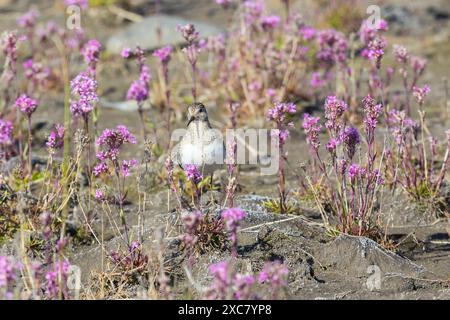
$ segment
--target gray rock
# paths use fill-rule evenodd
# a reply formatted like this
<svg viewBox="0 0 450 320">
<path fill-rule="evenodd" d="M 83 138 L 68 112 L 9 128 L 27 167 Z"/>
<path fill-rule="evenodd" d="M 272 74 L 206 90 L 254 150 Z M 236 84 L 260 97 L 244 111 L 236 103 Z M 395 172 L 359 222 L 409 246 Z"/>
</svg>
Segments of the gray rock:
<svg viewBox="0 0 450 320">
<path fill-rule="evenodd" d="M 367 238 L 344 235 L 341 235 L 332 242 L 323 247 L 316 255 L 319 260 L 324 264 L 346 272 L 350 276 L 361 278 L 368 278 L 368 274 L 369 266 L 374 266 L 378 267 L 382 274 L 391 273 L 400 273 L 404 276 L 411 277 L 416 277 L 423 276 L 426 271 L 424 268 L 415 264 L 409 260 L 394 253 L 386 250 L 375 242 Z"/>
<path fill-rule="evenodd" d="M 131 24 L 123 30 L 114 34 L 107 40 L 106 47 L 107 51 L 117 54 L 125 47 L 134 47 L 139 44 L 145 50 L 150 50 L 167 45 L 177 45 L 183 43 L 183 39 L 176 29 L 178 25 L 185 25 L 189 23 L 194 24 L 201 37 L 207 37 L 222 34 L 224 30 L 216 26 L 201 22 L 187 20 L 177 16 L 159 14 L 144 18 L 141 22 Z M 159 25 L 162 31 L 160 43 L 156 31 Z"/>
</svg>

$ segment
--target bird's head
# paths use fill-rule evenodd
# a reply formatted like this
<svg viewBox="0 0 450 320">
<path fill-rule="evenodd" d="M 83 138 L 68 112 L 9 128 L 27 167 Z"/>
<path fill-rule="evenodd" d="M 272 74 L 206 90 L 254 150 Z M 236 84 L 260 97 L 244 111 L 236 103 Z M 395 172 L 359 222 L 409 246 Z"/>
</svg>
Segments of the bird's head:
<svg viewBox="0 0 450 320">
<path fill-rule="evenodd" d="M 201 103 L 195 103 L 187 107 L 188 108 L 189 120 L 187 125 L 188 127 L 190 123 L 195 120 L 204 121 L 208 121 L 208 115 L 206 109 L 206 107 Z"/>
</svg>

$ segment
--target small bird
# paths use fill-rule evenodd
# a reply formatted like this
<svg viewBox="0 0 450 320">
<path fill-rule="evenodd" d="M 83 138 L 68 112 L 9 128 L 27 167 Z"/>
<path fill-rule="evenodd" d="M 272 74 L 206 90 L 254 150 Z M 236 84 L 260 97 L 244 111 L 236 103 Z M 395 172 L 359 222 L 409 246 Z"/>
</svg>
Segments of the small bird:
<svg viewBox="0 0 450 320">
<path fill-rule="evenodd" d="M 202 103 L 195 103 L 192 105 L 188 106 L 189 120 L 187 124 L 187 131 L 178 144 L 173 147 L 171 154 L 172 161 L 186 170 L 186 165 L 196 165 L 202 176 L 213 175 L 214 171 L 220 169 L 223 165 L 226 154 L 224 140 L 220 131 L 211 127 L 206 108 Z"/>
</svg>

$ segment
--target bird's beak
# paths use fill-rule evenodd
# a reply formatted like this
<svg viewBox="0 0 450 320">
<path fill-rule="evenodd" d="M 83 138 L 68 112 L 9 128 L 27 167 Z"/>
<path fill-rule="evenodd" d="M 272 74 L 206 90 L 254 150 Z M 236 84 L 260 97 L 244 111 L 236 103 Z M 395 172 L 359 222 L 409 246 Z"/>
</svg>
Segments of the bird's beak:
<svg viewBox="0 0 450 320">
<path fill-rule="evenodd" d="M 193 116 L 191 116 L 187 124 L 188 127 L 190 123 L 194 120 L 195 120 L 195 117 Z"/>
</svg>

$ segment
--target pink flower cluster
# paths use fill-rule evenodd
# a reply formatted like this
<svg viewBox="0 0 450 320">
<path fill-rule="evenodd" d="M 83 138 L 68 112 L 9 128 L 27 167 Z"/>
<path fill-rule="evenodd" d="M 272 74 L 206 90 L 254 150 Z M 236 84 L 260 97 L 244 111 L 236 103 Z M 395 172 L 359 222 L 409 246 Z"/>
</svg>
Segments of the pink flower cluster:
<svg viewBox="0 0 450 320">
<path fill-rule="evenodd" d="M 261 19 L 261 25 L 264 30 L 272 30 L 276 28 L 280 23 L 281 21 L 280 17 L 276 15 L 269 15 L 267 16 L 263 16 Z"/>
<path fill-rule="evenodd" d="M 82 72 L 75 77 L 70 83 L 71 87 L 71 94 L 78 99 L 71 99 L 70 104 L 70 109 L 71 113 L 75 116 L 81 116 L 87 118 L 94 107 L 94 104 L 98 101 L 97 90 L 97 81 L 93 79 L 89 76 L 86 73 Z"/>
<path fill-rule="evenodd" d="M 266 283 L 270 284 L 271 289 L 275 291 L 287 285 L 287 278 L 289 271 L 287 267 L 279 261 L 272 261 L 274 262 L 269 262 L 265 264 L 263 268 L 259 274 L 258 281 L 261 283 Z"/>
<path fill-rule="evenodd" d="M 132 83 L 127 93 L 127 99 L 132 100 L 134 100 L 141 103 L 142 102 L 148 99 L 149 95 L 149 85 L 151 77 L 149 68 L 148 67 L 144 65 L 141 70 L 141 72 L 139 78 Z"/>
<path fill-rule="evenodd" d="M 213 277 L 213 279 L 206 293 L 206 298 L 210 300 L 224 300 L 228 299 L 245 300 L 255 298 L 253 291 L 253 286 L 255 282 L 253 275 L 246 275 L 238 273 L 234 273 L 229 262 L 225 261 L 224 261 L 210 265 L 209 270 Z"/>
<path fill-rule="evenodd" d="M 65 130 L 63 125 L 59 124 L 55 124 L 55 131 L 51 131 L 46 143 L 47 148 L 48 148 L 53 152 L 55 151 L 54 150 L 59 148 L 63 146 Z"/>
<path fill-rule="evenodd" d="M 191 181 L 196 184 L 200 182 L 203 178 L 203 177 L 199 170 L 197 166 L 193 164 L 187 164 L 189 165 L 185 165 L 184 169 L 187 179 Z"/>
<path fill-rule="evenodd" d="M 215 0 L 215 1 L 218 5 L 222 6 L 223 9 L 228 9 L 233 2 L 233 0 Z"/>
<path fill-rule="evenodd" d="M 11 121 L 0 119 L 0 145 L 8 145 L 12 143 L 13 124 L 12 123 Z"/>
<path fill-rule="evenodd" d="M 27 59 L 23 64 L 23 66 L 25 70 L 25 74 L 26 78 L 31 80 L 35 86 L 42 85 L 44 84 L 46 80 L 50 75 L 51 72 L 49 68 L 47 68 L 43 67 L 41 63 L 37 63 L 32 60 L 33 59 Z"/>
<path fill-rule="evenodd" d="M 167 64 L 170 61 L 172 52 L 173 50 L 172 46 L 165 46 L 154 51 L 153 56 L 159 59 L 161 63 Z"/>
<path fill-rule="evenodd" d="M 115 129 L 105 129 L 97 140 L 97 145 L 104 148 L 96 154 L 99 161 L 99 163 L 94 167 L 93 172 L 96 177 L 104 173 L 108 173 L 108 169 L 107 160 L 111 161 L 116 168 L 120 172 L 123 177 L 129 176 L 130 170 L 133 167 L 137 166 L 137 161 L 133 159 L 131 160 L 124 160 L 119 167 L 118 159 L 120 148 L 126 143 L 136 144 L 137 142 L 136 138 L 132 135 L 126 127 L 122 125 L 118 125 Z"/>
<path fill-rule="evenodd" d="M 282 147 L 289 136 L 289 130 L 285 126 L 289 128 L 293 128 L 293 122 L 288 122 L 286 125 L 286 118 L 288 114 L 292 114 L 296 113 L 296 108 L 295 104 L 291 103 L 275 103 L 273 108 L 269 109 L 267 113 L 267 120 L 274 121 L 277 125 L 276 131 L 272 133 L 279 138 L 279 142 Z"/>
<path fill-rule="evenodd" d="M 95 39 L 91 39 L 82 47 L 81 52 L 81 53 L 84 57 L 85 61 L 88 65 L 88 70 L 91 77 L 95 78 L 97 62 L 98 62 L 100 56 L 100 52 L 102 47 L 99 41 Z"/>
<path fill-rule="evenodd" d="M 347 59 L 348 43 L 344 35 L 344 34 L 333 29 L 318 32 L 317 37 L 318 47 L 318 51 L 316 57 L 323 65 L 327 66 L 331 66 L 335 64 L 345 64 Z"/>
<path fill-rule="evenodd" d="M 24 114 L 28 117 L 32 117 L 31 116 L 35 111 L 37 107 L 37 101 L 31 98 L 25 94 L 22 94 L 17 98 L 15 102 L 15 106 Z"/>
<path fill-rule="evenodd" d="M 199 34 L 198 30 L 197 32 L 194 25 L 192 24 L 188 24 L 184 26 L 178 26 L 177 29 L 181 34 L 183 38 L 187 41 L 189 45 L 193 44 L 194 42 L 198 40 Z"/>
<path fill-rule="evenodd" d="M 376 128 L 378 121 L 378 119 L 381 113 L 383 107 L 382 104 L 376 104 L 375 100 L 370 94 L 363 99 L 363 105 L 365 117 L 364 118 L 364 123 L 366 127 L 366 132 L 368 131 L 372 131 Z"/>
<path fill-rule="evenodd" d="M 19 17 L 16 22 L 20 27 L 32 29 L 36 24 L 38 16 L 39 18 L 39 13 L 37 10 L 33 9 L 32 9 L 27 12 Z"/>
<path fill-rule="evenodd" d="M 237 255 L 237 231 L 240 221 L 244 219 L 246 215 L 245 211 L 239 208 L 231 208 L 222 212 L 221 216 L 224 221 L 229 232 L 229 238 L 231 243 L 232 249 L 232 254 L 235 258 Z"/>
<path fill-rule="evenodd" d="M 245 22 L 248 26 L 252 25 L 257 22 L 260 18 L 265 8 L 263 0 L 248 0 L 244 2 L 245 18 Z"/>
<path fill-rule="evenodd" d="M 133 54 L 139 67 L 140 73 L 139 78 L 132 83 L 127 93 L 127 99 L 137 101 L 139 105 L 149 98 L 150 90 L 150 85 L 151 75 L 150 70 L 145 64 L 145 60 L 144 51 L 138 46 L 134 51 L 128 48 L 123 49 L 121 55 L 125 58 L 130 58 Z"/>
<path fill-rule="evenodd" d="M 342 100 L 339 99 L 335 96 L 328 96 L 325 102 L 325 117 L 326 119 L 325 126 L 335 137 L 340 130 L 342 126 L 340 123 L 340 119 L 343 114 L 348 108 L 347 104 Z"/>
<path fill-rule="evenodd" d="M 63 261 L 59 261 L 53 264 L 52 269 L 45 274 L 45 278 L 46 282 L 45 284 L 46 288 L 46 294 L 48 298 L 54 299 L 58 299 L 60 293 L 67 299 L 68 295 L 67 281 L 69 274 L 70 263 L 65 260 Z"/>
<path fill-rule="evenodd" d="M 16 68 L 17 58 L 18 58 L 17 53 L 17 45 L 18 41 L 19 41 L 15 32 L 6 32 L 1 35 L 0 41 L 0 48 L 3 52 L 5 56 L 4 68 L 0 78 L 0 80 L 3 84 L 6 89 L 15 77 L 17 72 Z"/>
<path fill-rule="evenodd" d="M 424 85 L 422 88 L 415 86 L 413 88 L 413 94 L 416 99 L 417 103 L 421 106 L 423 105 L 425 97 L 429 94 L 430 90 L 430 88 L 428 85 Z"/>
<path fill-rule="evenodd" d="M 201 211 L 195 210 L 197 211 L 184 213 L 182 216 L 182 220 L 184 228 L 184 233 L 181 237 L 181 239 L 187 248 L 192 249 L 197 242 L 198 238 L 197 234 L 197 230 L 199 223 L 203 220 L 203 215 Z"/>
<path fill-rule="evenodd" d="M 359 133 L 357 129 L 353 127 L 346 127 L 340 134 L 338 138 L 339 142 L 344 144 L 345 148 L 344 149 L 349 160 L 352 160 L 356 151 L 356 147 L 360 144 L 360 137 Z"/>
<path fill-rule="evenodd" d="M 75 5 L 81 7 L 83 9 L 87 9 L 89 4 L 89 1 L 87 0 L 64 0 L 64 2 L 66 6 Z"/>
<path fill-rule="evenodd" d="M 317 151 L 320 145 L 320 141 L 319 137 L 320 131 L 321 133 L 322 126 L 320 123 L 320 117 L 314 117 L 310 115 L 306 112 L 303 117 L 303 128 L 305 132 L 306 136 L 306 140 L 307 142 L 312 148 L 313 149 Z"/>
<path fill-rule="evenodd" d="M 206 292 L 206 298 L 210 300 L 228 300 L 232 299 L 239 300 L 260 299 L 263 298 L 256 290 L 255 286 L 256 280 L 268 286 L 271 293 L 271 297 L 266 297 L 272 299 L 276 298 L 280 290 L 287 286 L 287 278 L 289 271 L 286 266 L 278 261 L 271 262 L 267 262 L 259 273 L 255 275 L 251 274 L 243 274 L 236 272 L 232 263 L 228 261 L 222 261 L 209 266 L 209 271 L 213 278 Z"/>
</svg>

